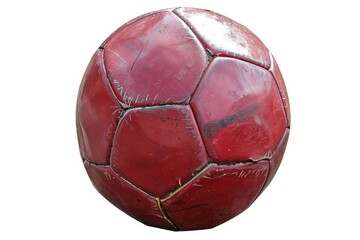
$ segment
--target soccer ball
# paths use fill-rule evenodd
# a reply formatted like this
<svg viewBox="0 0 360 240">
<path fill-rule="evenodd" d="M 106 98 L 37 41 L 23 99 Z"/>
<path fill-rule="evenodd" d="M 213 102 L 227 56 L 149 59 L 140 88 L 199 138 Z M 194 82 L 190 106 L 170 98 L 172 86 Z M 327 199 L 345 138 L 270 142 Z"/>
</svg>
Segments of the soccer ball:
<svg viewBox="0 0 360 240">
<path fill-rule="evenodd" d="M 76 110 L 76 121 L 79 147 L 85 168 L 94 186 L 106 199 L 127 214 L 147 225 L 173 230 L 188 230 L 212 228 L 234 217 L 249 207 L 273 179 L 283 157 L 289 134 L 290 124 L 290 112 L 288 98 L 284 82 L 277 64 L 272 55 L 260 40 L 244 26 L 224 16 L 210 11 L 191 8 L 175 8 L 148 13 L 132 20 L 118 29 L 104 41 L 92 57 L 84 75 L 79 91 Z"/>
</svg>

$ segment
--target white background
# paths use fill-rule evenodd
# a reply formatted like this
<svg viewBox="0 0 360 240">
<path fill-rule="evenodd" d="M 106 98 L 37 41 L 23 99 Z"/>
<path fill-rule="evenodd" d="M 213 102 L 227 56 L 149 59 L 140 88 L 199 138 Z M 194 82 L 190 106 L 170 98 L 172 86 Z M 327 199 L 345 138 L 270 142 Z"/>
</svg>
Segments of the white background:
<svg viewBox="0 0 360 240">
<path fill-rule="evenodd" d="M 359 195 L 360 173 L 360 117 L 359 96 L 360 16 L 355 1 L 217 1 L 213 0 L 183 1 L 44 1 L 1 1 L 0 6 L 0 167 L 0 239 L 137 239 L 141 237 L 152 239 L 339 239 L 360 239 L 360 199 Z M 275 55 L 284 76 L 290 97 L 292 113 L 292 126 L 287 151 L 279 171 L 272 183 L 259 199 L 245 212 L 227 223 L 210 230 L 186 232 L 172 232 L 145 226 L 119 211 L 98 194 L 91 184 L 82 165 L 78 150 L 75 126 L 75 106 L 78 87 L 85 69 L 91 56 L 104 39 L 119 26 L 136 16 L 150 11 L 175 6 L 190 6 L 210 9 L 223 14 L 243 24 L 255 32 Z"/>
</svg>

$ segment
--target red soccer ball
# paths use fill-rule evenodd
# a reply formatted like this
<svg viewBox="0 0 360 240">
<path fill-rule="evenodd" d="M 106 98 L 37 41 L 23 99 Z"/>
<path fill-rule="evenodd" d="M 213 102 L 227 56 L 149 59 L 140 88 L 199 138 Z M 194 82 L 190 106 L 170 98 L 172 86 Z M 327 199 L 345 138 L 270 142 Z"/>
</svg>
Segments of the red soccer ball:
<svg viewBox="0 0 360 240">
<path fill-rule="evenodd" d="M 78 95 L 76 114 L 77 131 L 80 151 L 87 172 L 95 188 L 114 205 L 129 215 L 148 225 L 173 230 L 188 230 L 210 228 L 229 220 L 248 208 L 268 185 L 279 167 L 288 140 L 290 124 L 290 113 L 287 92 L 279 69 L 272 55 L 260 40 L 244 26 L 222 15 L 209 11 L 190 8 L 176 8 L 149 13 L 134 19 L 119 28 L 101 45 L 92 58 L 84 75 Z"/>
</svg>

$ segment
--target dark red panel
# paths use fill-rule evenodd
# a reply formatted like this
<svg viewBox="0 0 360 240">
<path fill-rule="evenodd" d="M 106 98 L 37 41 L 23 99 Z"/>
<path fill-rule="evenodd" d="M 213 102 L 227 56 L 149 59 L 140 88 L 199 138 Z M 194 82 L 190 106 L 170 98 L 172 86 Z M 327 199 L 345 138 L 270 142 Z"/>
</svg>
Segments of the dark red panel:
<svg viewBox="0 0 360 240">
<path fill-rule="evenodd" d="M 276 84 L 270 72 L 258 66 L 240 60 L 228 58 L 219 58 L 214 59 L 195 94 L 191 104 L 211 160 L 225 162 L 251 159 L 255 160 L 261 158 L 269 156 L 284 133 L 286 126 L 286 120 L 279 92 Z"/>
<path fill-rule="evenodd" d="M 175 230 L 173 226 L 164 218 L 162 213 L 158 206 L 156 199 L 140 190 L 115 173 L 109 166 L 95 165 L 85 161 L 84 165 L 91 180 L 95 188 L 109 201 L 122 211 L 147 225 L 159 227 L 168 229 Z"/>
<path fill-rule="evenodd" d="M 137 20 L 112 36 L 107 42 L 105 49 L 105 63 L 108 75 L 113 88 L 119 100 L 124 104 L 130 106 L 144 106 L 175 103 L 184 103 L 188 101 L 199 81 L 207 63 L 207 59 L 205 51 L 195 36 L 185 24 L 171 12 L 165 11 L 149 15 Z"/>
<path fill-rule="evenodd" d="M 278 85 L 278 86 L 281 96 L 283 103 L 283 104 L 287 119 L 287 125 L 290 126 L 291 121 L 290 110 L 290 106 L 289 99 L 287 91 L 284 80 L 281 73 L 277 63 L 272 54 L 271 57 L 271 65 L 270 70 L 274 77 Z"/>
<path fill-rule="evenodd" d="M 92 58 L 84 75 L 79 91 L 76 110 L 76 118 L 79 146 L 82 157 L 91 162 L 102 164 L 109 162 L 111 144 L 113 138 L 121 108 L 111 88 L 105 73 L 102 58 L 102 51 L 98 50 Z"/>
<path fill-rule="evenodd" d="M 186 230 L 210 228 L 218 225 L 234 217 L 249 207 L 258 195 L 267 177 L 269 164 L 267 161 L 260 161 L 262 162 L 231 165 L 212 165 L 178 191 L 168 199 L 166 199 L 162 202 L 162 206 L 170 217 L 176 224 L 180 230 Z"/>
<path fill-rule="evenodd" d="M 267 179 L 263 190 L 269 185 L 276 173 L 280 165 L 285 152 L 285 151 L 289 136 L 289 129 L 286 129 L 285 133 L 274 152 L 273 151 L 272 156 L 270 160 L 270 169 L 268 179 Z"/>
<path fill-rule="evenodd" d="M 177 8 L 174 12 L 180 16 L 192 29 L 206 48 L 208 48 L 213 54 L 221 56 L 230 56 L 245 60 L 262 66 L 269 69 L 270 63 L 269 54 L 266 47 L 257 36 L 244 26 L 222 15 L 209 11 L 200 9 L 188 8 Z"/>
<path fill-rule="evenodd" d="M 115 171 L 119 173 L 145 191 L 150 193 L 155 196 L 163 196 L 174 190 L 189 179 L 193 173 L 202 166 L 207 163 L 207 155 L 192 113 L 189 106 L 184 106 L 175 105 L 171 106 L 162 106 L 131 109 L 124 116 L 120 123 L 115 136 L 114 145 L 111 158 L 111 164 Z"/>
</svg>

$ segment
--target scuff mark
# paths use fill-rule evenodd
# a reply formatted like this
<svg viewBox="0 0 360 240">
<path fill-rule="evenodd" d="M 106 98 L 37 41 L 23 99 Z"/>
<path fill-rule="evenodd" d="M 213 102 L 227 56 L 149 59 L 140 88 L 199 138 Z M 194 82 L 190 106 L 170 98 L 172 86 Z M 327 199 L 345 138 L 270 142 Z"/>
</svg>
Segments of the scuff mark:
<svg viewBox="0 0 360 240">
<path fill-rule="evenodd" d="M 132 70 L 139 57 L 144 49 L 144 46 L 140 51 L 135 58 L 133 63 L 130 69 L 131 70 Z"/>
<path fill-rule="evenodd" d="M 212 180 L 213 178 L 206 175 L 204 175 L 203 178 L 207 179 Z"/>
<path fill-rule="evenodd" d="M 116 52 L 113 50 L 109 48 L 106 49 L 108 50 L 116 56 L 121 60 L 128 65 L 130 64 Z"/>
<path fill-rule="evenodd" d="M 152 102 L 152 105 L 154 105 L 157 98 L 159 94 L 160 93 L 157 93 Z"/>
<path fill-rule="evenodd" d="M 250 117 L 252 117 L 259 107 L 259 105 L 257 104 L 252 104 L 231 115 L 227 116 L 224 118 L 217 120 L 204 124 L 203 129 L 204 127 L 204 134 L 206 139 L 209 139 L 213 137 L 223 128 L 234 123 L 246 122 Z"/>
</svg>

